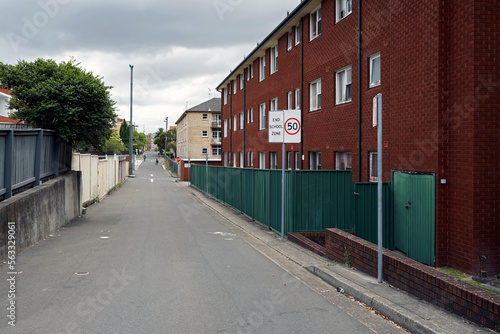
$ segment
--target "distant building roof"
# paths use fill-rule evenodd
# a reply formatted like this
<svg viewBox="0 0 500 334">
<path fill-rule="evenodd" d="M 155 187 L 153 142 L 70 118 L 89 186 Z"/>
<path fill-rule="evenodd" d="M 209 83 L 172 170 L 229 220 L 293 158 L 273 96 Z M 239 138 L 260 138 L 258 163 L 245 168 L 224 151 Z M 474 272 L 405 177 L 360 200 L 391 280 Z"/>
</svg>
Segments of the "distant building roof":
<svg viewBox="0 0 500 334">
<path fill-rule="evenodd" d="M 23 122 L 21 120 L 13 119 L 3 116 L 0 116 L 0 123 L 19 123 L 19 124 Z"/>
<path fill-rule="evenodd" d="M 215 97 L 211 99 L 198 105 L 188 109 L 182 114 L 176 122 L 175 124 L 178 124 L 187 113 L 192 112 L 204 112 L 221 113 L 221 98 L 220 98 Z"/>
<path fill-rule="evenodd" d="M 12 92 L 11 90 L 10 92 L 10 90 L 0 86 L 0 93 L 4 94 L 5 95 L 11 96 Z"/>
</svg>

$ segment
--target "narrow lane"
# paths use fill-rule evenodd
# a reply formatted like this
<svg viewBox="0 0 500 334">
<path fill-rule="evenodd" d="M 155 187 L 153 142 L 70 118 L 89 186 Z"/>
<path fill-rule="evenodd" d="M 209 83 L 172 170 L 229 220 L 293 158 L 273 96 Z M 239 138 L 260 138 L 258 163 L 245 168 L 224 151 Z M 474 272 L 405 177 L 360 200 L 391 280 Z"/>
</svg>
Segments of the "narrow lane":
<svg viewBox="0 0 500 334">
<path fill-rule="evenodd" d="M 194 202 L 153 159 L 142 163 L 134 178 L 130 178 L 120 189 L 88 209 L 87 214 L 72 222 L 50 237 L 17 256 L 17 267 L 22 273 L 18 275 L 16 327 L 9 326 L 4 315 L 0 325 L 0 333 L 372 333 L 374 332 L 310 289 L 260 253 Z M 0 291 L 6 315 L 7 284 L 1 283 Z M 6 281 L 6 267 L 1 266 L 2 282 Z"/>
</svg>

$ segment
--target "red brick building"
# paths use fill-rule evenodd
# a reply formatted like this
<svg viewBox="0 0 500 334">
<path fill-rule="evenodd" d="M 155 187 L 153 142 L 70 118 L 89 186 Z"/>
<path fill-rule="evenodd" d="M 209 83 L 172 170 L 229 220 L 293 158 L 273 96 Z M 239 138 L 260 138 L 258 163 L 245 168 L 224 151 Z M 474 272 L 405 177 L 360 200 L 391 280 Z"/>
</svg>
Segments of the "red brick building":
<svg viewBox="0 0 500 334">
<path fill-rule="evenodd" d="M 373 98 L 380 92 L 383 97 L 383 181 L 391 181 L 394 170 L 433 175 L 435 181 L 434 265 L 456 267 L 470 273 L 491 275 L 500 273 L 500 4 L 497 0 L 400 1 L 366 0 L 304 0 L 221 82 L 223 135 L 222 141 L 223 163 L 227 166 L 263 168 L 281 168 L 281 144 L 268 144 L 268 110 L 302 109 L 302 144 L 286 144 L 286 167 L 293 169 L 352 169 L 353 182 L 365 182 L 376 180 L 377 128 L 372 126 Z"/>
</svg>

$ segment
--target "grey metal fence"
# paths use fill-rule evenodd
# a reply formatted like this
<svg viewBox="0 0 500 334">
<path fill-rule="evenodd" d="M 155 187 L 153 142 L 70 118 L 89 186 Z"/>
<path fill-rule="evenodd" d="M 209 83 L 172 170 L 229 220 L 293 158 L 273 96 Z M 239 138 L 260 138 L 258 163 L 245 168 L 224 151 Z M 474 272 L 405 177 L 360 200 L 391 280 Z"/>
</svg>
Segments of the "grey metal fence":
<svg viewBox="0 0 500 334">
<path fill-rule="evenodd" d="M 167 161 L 170 168 L 171 169 L 176 173 L 176 175 L 180 176 L 179 168 L 179 164 L 175 161 L 167 156 L 165 158 Z"/>
<path fill-rule="evenodd" d="M 71 148 L 67 145 L 58 139 L 56 131 L 51 130 L 33 129 L 0 129 L 0 201 L 9 198 L 19 192 L 40 184 L 44 181 L 57 176 L 71 169 Z"/>
</svg>

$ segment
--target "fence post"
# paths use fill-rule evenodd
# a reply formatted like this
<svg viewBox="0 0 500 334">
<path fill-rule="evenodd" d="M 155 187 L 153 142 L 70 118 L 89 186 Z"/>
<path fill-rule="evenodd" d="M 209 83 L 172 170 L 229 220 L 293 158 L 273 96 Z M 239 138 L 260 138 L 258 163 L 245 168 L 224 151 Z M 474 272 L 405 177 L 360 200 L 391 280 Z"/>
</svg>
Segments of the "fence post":
<svg viewBox="0 0 500 334">
<path fill-rule="evenodd" d="M 36 140 L 35 157 L 35 167 L 34 171 L 35 177 L 35 186 L 39 185 L 40 184 L 41 174 L 41 155 L 43 136 L 43 131 L 41 128 L 38 132 Z"/>
<path fill-rule="evenodd" d="M 14 131 L 10 130 L 6 138 L 5 149 L 5 169 L 4 180 L 6 192 L 5 195 L 5 199 L 12 197 L 12 173 L 13 153 Z"/>
</svg>

